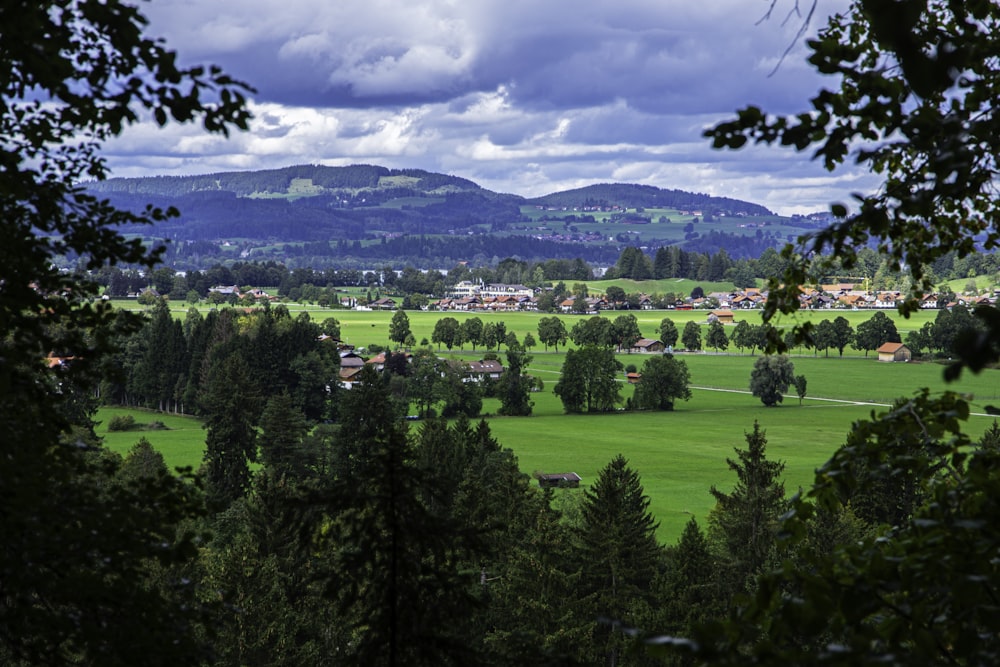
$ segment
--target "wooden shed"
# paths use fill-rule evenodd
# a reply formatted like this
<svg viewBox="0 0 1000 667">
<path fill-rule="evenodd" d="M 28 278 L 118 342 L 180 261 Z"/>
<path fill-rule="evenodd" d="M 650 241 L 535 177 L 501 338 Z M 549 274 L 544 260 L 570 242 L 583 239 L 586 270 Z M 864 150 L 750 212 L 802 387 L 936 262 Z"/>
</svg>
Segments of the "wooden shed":
<svg viewBox="0 0 1000 667">
<path fill-rule="evenodd" d="M 718 309 L 712 311 L 709 315 L 708 321 L 710 322 L 717 321 L 725 325 L 728 324 L 734 324 L 734 314 L 732 310 L 726 309 Z"/>
<path fill-rule="evenodd" d="M 578 488 L 582 479 L 576 472 L 565 472 L 563 473 L 536 473 L 535 476 L 538 480 L 540 488 Z"/>
<path fill-rule="evenodd" d="M 909 348 L 905 344 L 901 343 L 888 342 L 877 348 L 878 361 L 883 362 L 909 362 L 912 358 L 912 354 Z"/>
</svg>

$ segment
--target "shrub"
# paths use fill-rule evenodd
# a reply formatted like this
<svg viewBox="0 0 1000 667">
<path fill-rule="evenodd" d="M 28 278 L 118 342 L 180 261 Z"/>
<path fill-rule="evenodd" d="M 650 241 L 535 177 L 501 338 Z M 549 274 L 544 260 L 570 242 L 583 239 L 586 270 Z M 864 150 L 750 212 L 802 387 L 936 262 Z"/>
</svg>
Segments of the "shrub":
<svg viewBox="0 0 1000 667">
<path fill-rule="evenodd" d="M 131 415 L 118 415 L 111 418 L 108 425 L 108 431 L 126 431 L 134 429 L 136 425 L 134 417 Z"/>
</svg>

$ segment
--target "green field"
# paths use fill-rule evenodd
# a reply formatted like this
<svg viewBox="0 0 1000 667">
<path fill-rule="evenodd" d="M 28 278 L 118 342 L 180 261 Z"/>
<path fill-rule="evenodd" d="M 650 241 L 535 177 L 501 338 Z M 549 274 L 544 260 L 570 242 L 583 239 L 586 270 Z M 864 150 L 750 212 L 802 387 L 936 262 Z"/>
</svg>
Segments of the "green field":
<svg viewBox="0 0 1000 667">
<path fill-rule="evenodd" d="M 373 344 L 389 346 L 388 330 L 393 311 L 361 311 L 325 308 L 310 304 L 284 303 L 293 317 L 306 312 L 315 321 L 333 317 L 341 323 L 342 340 L 359 348 Z M 453 317 L 460 322 L 471 317 L 478 317 L 484 321 L 504 321 L 508 331 L 515 331 L 520 341 L 528 331 L 537 339 L 538 319 L 554 316 L 562 319 L 568 332 L 577 320 L 591 316 L 570 314 L 551 314 L 532 312 L 503 312 L 497 313 L 445 311 L 406 311 L 414 337 L 419 344 L 424 339 L 431 340 L 435 324 L 441 317 Z M 671 318 L 680 330 L 690 320 L 704 325 L 703 337 L 707 328 L 708 311 L 647 310 L 643 311 L 602 311 L 602 316 L 611 318 L 630 313 L 636 317 L 642 334 L 647 337 L 657 338 L 660 322 L 665 318 Z M 816 323 L 824 319 L 832 320 L 843 315 L 855 328 L 860 323 L 871 318 L 875 311 L 865 310 L 830 309 L 798 312 L 795 316 L 779 317 L 773 324 L 782 327 L 809 321 Z M 919 328 L 936 317 L 937 310 L 923 310 L 915 313 L 909 318 L 903 318 L 894 311 L 883 311 L 896 322 L 898 331 L 905 341 L 906 334 Z M 761 324 L 761 310 L 747 310 L 735 312 L 736 321 L 746 320 L 753 324 Z M 192 306 L 186 303 L 170 302 L 170 308 L 175 317 L 184 318 Z M 142 310 L 136 300 L 113 300 L 114 305 L 127 309 Z M 612 284 L 623 284 L 629 281 L 604 281 L 591 284 L 594 291 L 602 291 Z M 862 352 L 847 348 L 844 356 L 864 357 Z M 202 303 L 196 309 L 204 315 L 214 307 Z M 645 285 L 660 283 L 669 284 L 677 281 L 645 281 Z M 684 281 L 684 286 L 689 290 L 694 281 Z M 471 346 L 465 345 L 463 351 L 472 352 Z M 543 350 L 540 345 L 535 351 Z"/>
<path fill-rule="evenodd" d="M 767 435 L 769 457 L 786 462 L 785 487 L 789 493 L 809 484 L 814 470 L 842 443 L 854 420 L 867 418 L 897 397 L 910 395 L 924 385 L 936 392 L 944 390 L 941 365 L 930 363 L 886 364 L 856 354 L 843 358 L 793 354 L 796 372 L 808 378 L 807 396 L 801 406 L 793 392 L 780 407 L 766 408 L 746 391 L 755 357 L 750 355 L 680 354 L 691 370 L 693 397 L 669 413 L 620 413 L 597 415 L 565 415 L 553 390 L 565 354 L 536 350 L 529 371 L 543 379 L 546 388 L 533 396 L 535 413 L 529 418 L 489 417 L 492 430 L 502 444 L 515 452 L 525 473 L 575 471 L 590 483 L 613 456 L 621 452 L 641 476 L 664 541 L 673 543 L 692 514 L 703 523 L 714 502 L 708 490 L 713 484 L 727 490 L 734 480 L 725 463 L 735 447 L 745 446 L 744 435 L 758 420 Z M 199 466 L 201 461 L 205 435 L 198 420 L 143 411 L 106 408 L 100 411 L 98 432 L 112 449 L 124 453 L 143 435 L 153 443 L 171 466 Z M 975 415 L 969 421 L 968 432 L 979 435 L 994 419 L 985 415 L 985 404 L 1000 403 L 1000 371 L 988 370 L 978 375 L 965 374 L 951 389 L 970 394 Z M 348 339 L 385 342 L 389 313 L 336 311 Z M 162 420 L 171 430 L 118 433 L 107 433 L 106 426 L 112 415 L 131 413 L 139 423 Z M 537 326 L 538 314 L 504 314 L 481 316 L 503 320 L 520 335 Z M 428 336 L 439 313 L 414 313 L 410 317 L 416 336 Z M 658 324 L 664 312 L 639 314 L 643 331 Z M 641 366 L 645 355 L 622 355 L 620 361 Z M 497 401 L 484 401 L 484 413 L 496 413 Z M 468 349 L 457 357 L 476 358 Z M 628 396 L 631 388 L 625 385 L 623 395 Z"/>
</svg>

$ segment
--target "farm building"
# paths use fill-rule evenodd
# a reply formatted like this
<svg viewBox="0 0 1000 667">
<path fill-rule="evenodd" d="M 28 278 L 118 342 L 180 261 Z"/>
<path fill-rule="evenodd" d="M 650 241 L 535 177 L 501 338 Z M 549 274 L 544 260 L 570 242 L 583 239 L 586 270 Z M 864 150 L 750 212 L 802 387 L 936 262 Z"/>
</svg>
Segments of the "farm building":
<svg viewBox="0 0 1000 667">
<path fill-rule="evenodd" d="M 734 314 L 732 310 L 726 309 L 718 309 L 713 311 L 709 314 L 708 321 L 711 322 L 717 321 L 725 325 L 734 323 Z"/>
<path fill-rule="evenodd" d="M 631 352 L 646 353 L 662 353 L 665 349 L 664 345 L 661 341 L 654 339 L 642 338 L 634 343 L 630 350 Z"/>
<path fill-rule="evenodd" d="M 909 348 L 903 343 L 886 342 L 877 349 L 878 361 L 883 362 L 908 362 L 912 359 L 912 354 Z"/>
<path fill-rule="evenodd" d="M 576 472 L 568 472 L 566 473 L 536 473 L 535 476 L 538 480 L 540 488 L 557 488 L 561 487 L 568 488 L 578 488 L 582 478 Z"/>
</svg>

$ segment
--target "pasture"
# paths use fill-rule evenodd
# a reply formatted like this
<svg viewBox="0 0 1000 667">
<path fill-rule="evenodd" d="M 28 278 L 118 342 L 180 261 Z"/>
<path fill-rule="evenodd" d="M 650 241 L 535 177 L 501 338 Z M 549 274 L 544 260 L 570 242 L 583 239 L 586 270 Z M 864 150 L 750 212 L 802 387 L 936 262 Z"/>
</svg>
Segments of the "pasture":
<svg viewBox="0 0 1000 667">
<path fill-rule="evenodd" d="M 523 472 L 578 472 L 588 484 L 615 454 L 622 453 L 640 474 L 664 542 L 673 544 L 692 515 L 703 525 L 715 501 L 707 490 L 713 485 L 728 491 L 735 479 L 725 460 L 745 445 L 744 435 L 757 420 L 767 435 L 769 458 L 785 462 L 784 482 L 787 494 L 809 485 L 814 472 L 844 440 L 854 421 L 868 418 L 896 398 L 911 396 L 920 386 L 943 392 L 942 365 L 930 363 L 886 364 L 855 354 L 841 358 L 835 356 L 792 355 L 796 373 L 807 376 L 807 395 L 801 406 L 793 390 L 779 407 L 766 408 L 747 391 L 754 355 L 704 353 L 679 354 L 691 371 L 692 399 L 678 402 L 673 413 L 625 412 L 595 415 L 565 415 L 553 391 L 565 354 L 535 350 L 528 371 L 544 379 L 544 390 L 532 395 L 534 414 L 526 418 L 488 416 L 496 439 L 516 453 Z M 196 419 L 144 411 L 105 408 L 100 411 L 98 432 L 109 447 L 124 454 L 143 435 L 163 454 L 169 466 L 200 466 L 206 435 Z M 985 414 L 985 405 L 1000 403 L 1000 371 L 988 370 L 978 375 L 965 374 L 950 389 L 970 394 L 974 413 L 966 429 L 978 437 L 994 420 Z M 345 311 L 337 313 L 345 331 L 366 332 L 348 335 L 384 345 L 390 313 Z M 171 430 L 107 433 L 107 423 L 113 415 L 131 413 L 139 423 L 162 420 Z M 537 337 L 537 314 L 507 314 L 481 316 L 503 320 L 521 338 L 530 329 Z M 428 337 L 439 314 L 418 312 L 410 315 L 415 337 Z M 665 312 L 640 313 L 640 327 L 651 335 Z M 621 354 L 619 360 L 641 367 L 646 355 Z M 451 356 L 478 359 L 482 353 L 466 349 Z M 483 413 L 495 414 L 499 402 L 486 399 Z M 633 388 L 623 384 L 623 397 L 629 397 Z M 675 313 L 688 318 L 692 313 Z"/>
</svg>

